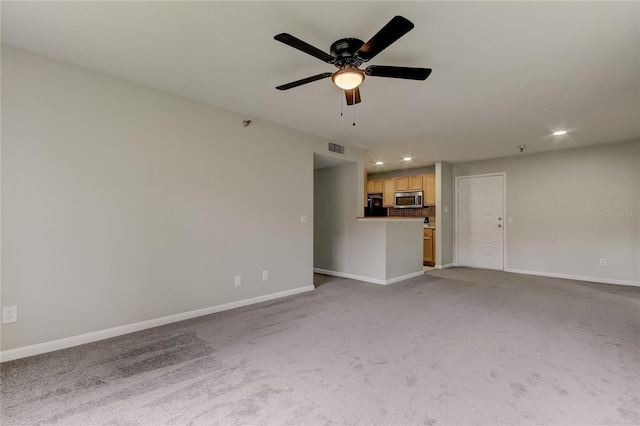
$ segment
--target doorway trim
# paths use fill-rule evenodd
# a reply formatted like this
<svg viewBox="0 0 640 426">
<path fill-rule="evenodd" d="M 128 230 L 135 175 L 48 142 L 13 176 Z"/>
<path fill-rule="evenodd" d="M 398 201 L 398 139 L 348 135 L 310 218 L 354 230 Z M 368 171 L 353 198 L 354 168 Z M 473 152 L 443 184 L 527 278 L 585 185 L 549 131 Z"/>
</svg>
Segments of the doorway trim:
<svg viewBox="0 0 640 426">
<path fill-rule="evenodd" d="M 454 235 L 454 259 L 456 266 L 459 266 L 459 245 L 458 241 L 459 235 L 459 181 L 462 179 L 486 177 L 501 176 L 503 180 L 502 197 L 503 195 L 503 208 L 502 217 L 504 218 L 503 235 L 503 271 L 508 270 L 507 257 L 507 236 L 508 228 L 507 205 L 507 176 L 506 172 L 496 172 L 494 173 L 479 174 L 460 176 L 455 176 L 455 183 L 454 202 L 455 212 Z"/>
</svg>

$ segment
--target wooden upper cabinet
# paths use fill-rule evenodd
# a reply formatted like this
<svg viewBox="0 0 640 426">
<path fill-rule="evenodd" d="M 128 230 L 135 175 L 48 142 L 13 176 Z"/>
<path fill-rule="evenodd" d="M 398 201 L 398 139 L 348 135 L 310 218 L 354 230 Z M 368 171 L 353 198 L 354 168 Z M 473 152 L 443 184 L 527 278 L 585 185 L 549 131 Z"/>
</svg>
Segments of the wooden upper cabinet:
<svg viewBox="0 0 640 426">
<path fill-rule="evenodd" d="M 409 190 L 409 177 L 397 177 L 394 179 L 395 183 L 394 185 L 395 191 L 405 191 Z"/>
<path fill-rule="evenodd" d="M 423 176 L 423 186 L 424 196 L 423 201 L 424 199 L 423 205 L 436 205 L 436 191 L 435 178 L 435 174 L 427 174 Z"/>
<path fill-rule="evenodd" d="M 419 176 L 409 176 L 409 180 L 408 184 L 409 186 L 408 190 L 416 190 L 418 191 L 423 190 L 423 179 L 422 175 L 417 175 Z"/>
<path fill-rule="evenodd" d="M 423 179 L 422 175 L 417 175 L 419 176 L 415 176 L 397 177 L 395 179 L 395 191 L 418 191 L 423 190 Z"/>
<path fill-rule="evenodd" d="M 388 179 L 383 179 L 383 207 L 393 207 L 395 204 L 395 189 L 394 178 Z"/>
<path fill-rule="evenodd" d="M 370 193 L 382 193 L 383 191 L 383 184 L 381 179 L 376 179 L 378 180 L 369 180 L 367 183 L 367 192 Z"/>
</svg>

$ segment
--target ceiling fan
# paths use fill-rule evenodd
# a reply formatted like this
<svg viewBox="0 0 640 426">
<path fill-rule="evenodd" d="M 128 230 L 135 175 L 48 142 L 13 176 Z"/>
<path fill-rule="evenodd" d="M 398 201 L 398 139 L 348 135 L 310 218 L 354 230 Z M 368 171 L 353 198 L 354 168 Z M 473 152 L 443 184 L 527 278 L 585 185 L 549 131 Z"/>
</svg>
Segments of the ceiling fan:
<svg viewBox="0 0 640 426">
<path fill-rule="evenodd" d="M 373 58 L 412 29 L 414 28 L 414 24 L 402 16 L 395 16 L 366 43 L 356 38 L 345 38 L 337 40 L 331 45 L 329 54 L 287 33 L 277 34 L 274 39 L 337 67 L 338 71 L 333 73 L 327 72 L 275 87 L 279 90 L 286 90 L 326 78 L 331 76 L 334 83 L 345 92 L 347 105 L 353 105 L 361 102 L 359 86 L 364 80 L 365 76 L 396 78 L 416 80 L 426 80 L 432 70 L 428 68 L 400 67 L 392 66 L 371 65 L 363 70 L 358 67 Z"/>
</svg>

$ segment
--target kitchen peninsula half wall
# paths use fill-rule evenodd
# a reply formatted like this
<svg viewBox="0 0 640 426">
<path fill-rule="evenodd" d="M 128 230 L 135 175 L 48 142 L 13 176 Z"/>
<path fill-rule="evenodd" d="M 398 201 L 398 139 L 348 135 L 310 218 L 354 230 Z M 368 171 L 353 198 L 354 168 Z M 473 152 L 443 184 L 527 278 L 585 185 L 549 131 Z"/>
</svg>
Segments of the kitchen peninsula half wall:
<svg viewBox="0 0 640 426">
<path fill-rule="evenodd" d="M 341 253 L 340 257 L 335 257 L 336 251 L 332 252 L 329 257 L 319 258 L 314 256 L 314 272 L 385 285 L 422 275 L 424 273 L 422 252 L 423 242 L 422 234 L 423 222 L 421 218 L 357 218 L 355 225 L 359 230 L 358 234 L 364 237 L 353 242 L 358 245 L 357 252 L 347 253 Z"/>
<path fill-rule="evenodd" d="M 422 238 L 423 218 L 361 218 L 361 200 L 358 194 L 358 170 L 356 165 L 346 165 L 318 169 L 314 170 L 314 272 L 349 278 L 379 284 L 390 284 L 423 274 Z"/>
</svg>

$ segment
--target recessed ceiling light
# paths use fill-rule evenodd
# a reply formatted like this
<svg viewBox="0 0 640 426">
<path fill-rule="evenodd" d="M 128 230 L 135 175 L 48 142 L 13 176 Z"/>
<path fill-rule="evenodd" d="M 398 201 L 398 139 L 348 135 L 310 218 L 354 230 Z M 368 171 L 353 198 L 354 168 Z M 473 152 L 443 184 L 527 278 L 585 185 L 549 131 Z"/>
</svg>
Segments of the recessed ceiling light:
<svg viewBox="0 0 640 426">
<path fill-rule="evenodd" d="M 378 161 L 374 164 L 378 165 L 382 165 L 385 164 L 381 161 Z"/>
<path fill-rule="evenodd" d="M 403 159 L 404 161 L 408 161 L 412 160 L 412 157 L 404 157 Z"/>
<path fill-rule="evenodd" d="M 559 130 L 561 131 L 557 131 L 553 132 L 554 137 L 555 136 L 559 136 L 567 134 L 567 131 L 565 130 Z"/>
</svg>

